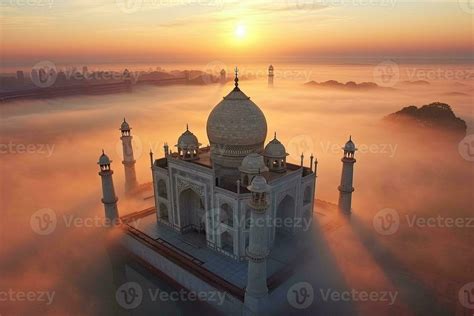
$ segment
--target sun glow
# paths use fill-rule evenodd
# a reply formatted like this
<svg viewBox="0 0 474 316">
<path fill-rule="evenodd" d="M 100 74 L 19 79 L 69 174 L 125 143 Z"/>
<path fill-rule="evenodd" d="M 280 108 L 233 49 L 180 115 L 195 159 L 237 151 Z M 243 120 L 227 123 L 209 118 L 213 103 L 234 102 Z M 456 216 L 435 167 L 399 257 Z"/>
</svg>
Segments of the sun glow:
<svg viewBox="0 0 474 316">
<path fill-rule="evenodd" d="M 246 32 L 246 27 L 242 24 L 240 24 L 236 27 L 235 32 L 235 36 L 240 39 L 242 39 L 246 36 L 247 30 Z"/>
</svg>

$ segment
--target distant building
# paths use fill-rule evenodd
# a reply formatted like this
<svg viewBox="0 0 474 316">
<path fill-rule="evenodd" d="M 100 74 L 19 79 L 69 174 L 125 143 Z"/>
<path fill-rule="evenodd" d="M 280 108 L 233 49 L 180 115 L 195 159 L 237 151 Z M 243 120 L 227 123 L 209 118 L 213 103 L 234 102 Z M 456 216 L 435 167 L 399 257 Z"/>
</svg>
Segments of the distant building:
<svg viewBox="0 0 474 316">
<path fill-rule="evenodd" d="M 274 81 L 274 69 L 273 65 L 270 65 L 268 69 L 268 85 L 269 87 L 273 87 Z"/>
<path fill-rule="evenodd" d="M 222 69 L 220 72 L 220 82 L 221 84 L 225 84 L 226 82 L 226 73 L 225 69 Z"/>
<path fill-rule="evenodd" d="M 18 84 L 23 85 L 25 81 L 25 79 L 24 72 L 20 70 L 19 69 L 16 73 L 16 77 L 17 81 Z"/>
</svg>

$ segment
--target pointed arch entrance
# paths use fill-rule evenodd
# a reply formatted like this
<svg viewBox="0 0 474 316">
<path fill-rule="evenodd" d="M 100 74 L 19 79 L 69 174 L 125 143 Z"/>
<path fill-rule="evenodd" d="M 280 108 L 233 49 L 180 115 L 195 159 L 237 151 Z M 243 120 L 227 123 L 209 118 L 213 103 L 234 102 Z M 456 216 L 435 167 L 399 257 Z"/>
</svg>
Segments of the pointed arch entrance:
<svg viewBox="0 0 474 316">
<path fill-rule="evenodd" d="M 200 196 L 194 190 L 190 189 L 186 189 L 181 192 L 179 196 L 179 211 L 181 222 L 181 228 L 185 231 L 191 231 L 206 234 L 205 217 L 205 209 L 204 204 Z"/>
<path fill-rule="evenodd" d="M 289 195 L 287 195 L 279 204 L 277 208 L 276 214 L 275 227 L 275 239 L 285 237 L 292 233 L 293 229 L 294 218 L 295 208 L 295 203 L 294 198 Z"/>
</svg>

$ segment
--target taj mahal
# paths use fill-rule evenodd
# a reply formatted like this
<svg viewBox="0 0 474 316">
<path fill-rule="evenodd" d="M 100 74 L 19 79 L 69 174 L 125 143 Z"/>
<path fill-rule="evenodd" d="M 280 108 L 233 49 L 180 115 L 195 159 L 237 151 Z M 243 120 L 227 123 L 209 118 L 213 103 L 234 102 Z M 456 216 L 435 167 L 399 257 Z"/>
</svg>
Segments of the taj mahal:
<svg viewBox="0 0 474 316">
<path fill-rule="evenodd" d="M 318 161 L 311 155 L 307 160 L 301 155 L 299 165 L 287 162 L 288 153 L 275 132 L 267 143 L 267 122 L 263 111 L 240 89 L 237 69 L 233 89 L 212 109 L 208 117 L 206 130 L 210 145 L 204 147 L 188 125 L 172 147 L 165 143 L 163 147 L 164 156 L 156 159 L 150 151 L 150 163 L 155 207 L 142 215 L 148 219 L 148 228 L 134 227 L 130 230 L 138 235 L 123 243 L 128 249 L 188 289 L 212 287 L 229 293 L 229 307 L 220 307 L 225 311 L 234 310 L 238 306 L 239 314 L 260 314 L 269 309 L 272 301 L 266 281 L 274 269 L 270 256 L 280 243 L 293 244 L 304 228 L 312 222 L 316 185 Z M 350 215 L 353 177 L 354 154 L 357 149 L 351 138 L 343 148 L 341 183 L 339 187 L 339 207 L 342 213 Z M 106 217 L 113 219 L 119 218 L 116 196 L 112 179 L 111 161 L 104 152 L 99 159 L 104 204 Z M 125 173 L 125 190 L 130 193 L 137 185 L 133 156 L 131 128 L 125 118 L 120 128 L 123 147 L 123 162 Z M 154 248 L 145 243 L 143 234 L 164 242 Z M 201 245 L 198 250 L 181 246 L 176 239 L 189 241 Z M 269 86 L 273 86 L 273 66 L 269 67 Z M 187 261 L 190 257 L 205 264 L 198 267 Z M 230 270 L 226 271 L 217 262 L 226 262 Z M 242 273 L 240 280 L 229 273 Z M 193 276 L 183 280 L 183 274 Z M 207 269 L 206 273 L 199 271 L 202 267 Z M 127 223 L 127 217 L 123 217 L 122 222 Z"/>
</svg>

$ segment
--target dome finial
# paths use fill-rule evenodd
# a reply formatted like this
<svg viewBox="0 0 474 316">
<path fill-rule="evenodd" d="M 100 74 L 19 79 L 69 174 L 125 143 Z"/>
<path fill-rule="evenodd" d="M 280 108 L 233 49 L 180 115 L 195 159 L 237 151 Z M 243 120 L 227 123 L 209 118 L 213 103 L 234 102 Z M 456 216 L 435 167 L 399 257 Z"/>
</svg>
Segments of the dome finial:
<svg viewBox="0 0 474 316">
<path fill-rule="evenodd" d="M 126 122 L 126 120 L 124 116 L 123 121 L 125 124 Z"/>
<path fill-rule="evenodd" d="M 274 135 L 274 139 L 277 139 L 277 134 L 275 130 Z"/>
<path fill-rule="evenodd" d="M 238 88 L 238 80 L 239 82 L 238 75 L 238 71 L 239 71 L 236 65 L 235 70 L 235 77 L 234 81 L 235 83 L 235 87 Z"/>
<path fill-rule="evenodd" d="M 189 126 L 187 122 L 186 126 L 186 130 L 189 131 Z"/>
<path fill-rule="evenodd" d="M 350 141 L 352 141 L 351 136 L 350 134 L 349 142 Z"/>
<path fill-rule="evenodd" d="M 102 155 L 105 155 L 104 149 L 102 149 Z"/>
</svg>

